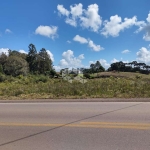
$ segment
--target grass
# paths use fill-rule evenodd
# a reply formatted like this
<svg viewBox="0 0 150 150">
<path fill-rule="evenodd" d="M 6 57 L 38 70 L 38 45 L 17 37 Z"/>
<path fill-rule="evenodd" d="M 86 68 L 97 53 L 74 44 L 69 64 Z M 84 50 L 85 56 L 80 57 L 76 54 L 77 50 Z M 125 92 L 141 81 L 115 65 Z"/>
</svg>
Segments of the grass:
<svg viewBox="0 0 150 150">
<path fill-rule="evenodd" d="M 64 81 L 63 79 L 52 79 L 48 77 L 40 75 L 41 76 L 31 76 L 31 75 L 26 77 L 20 76 L 16 78 L 10 77 L 5 78 L 4 82 L 0 82 L 0 99 L 41 99 L 70 98 L 129 98 L 144 97 L 142 98 L 150 97 L 150 75 L 144 75 L 137 73 L 116 73 L 104 72 L 106 73 L 93 74 L 92 76 L 97 76 L 100 78 L 91 79 L 87 79 L 88 82 L 87 82 L 83 84 L 77 81 L 73 81 L 73 83 L 69 83 L 68 81 Z M 104 78 L 105 75 L 108 78 Z"/>
<path fill-rule="evenodd" d="M 143 79 L 150 79 L 150 75 L 141 74 L 141 73 L 127 72 L 103 72 L 99 73 L 98 74 L 96 73 L 91 75 L 91 76 L 96 77 L 104 77 L 102 78 L 108 77 L 112 77 L 110 76 L 114 77 L 125 78 L 134 79 L 139 77 Z"/>
</svg>

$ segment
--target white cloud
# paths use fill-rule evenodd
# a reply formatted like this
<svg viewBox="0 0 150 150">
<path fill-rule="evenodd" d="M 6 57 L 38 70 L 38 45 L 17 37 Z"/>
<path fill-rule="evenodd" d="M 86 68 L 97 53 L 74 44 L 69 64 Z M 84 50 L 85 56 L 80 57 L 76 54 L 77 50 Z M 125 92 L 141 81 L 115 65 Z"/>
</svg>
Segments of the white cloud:
<svg viewBox="0 0 150 150">
<path fill-rule="evenodd" d="M 129 53 L 130 52 L 127 48 L 127 50 L 123 50 L 122 53 L 125 54 Z"/>
<path fill-rule="evenodd" d="M 73 39 L 74 41 L 79 42 L 82 44 L 88 43 L 88 40 L 85 38 L 78 35 L 76 35 Z"/>
<path fill-rule="evenodd" d="M 144 29 L 142 28 L 146 26 L 146 25 L 145 21 L 138 21 L 135 23 L 135 27 L 136 26 L 140 27 L 134 32 L 137 33 L 138 33 Z"/>
<path fill-rule="evenodd" d="M 5 33 L 11 33 L 13 32 L 9 29 L 7 29 L 6 28 Z"/>
<path fill-rule="evenodd" d="M 54 57 L 50 50 L 46 50 L 52 61 L 53 63 L 54 61 Z"/>
<path fill-rule="evenodd" d="M 54 69 L 59 72 L 62 68 L 59 66 L 53 66 Z"/>
<path fill-rule="evenodd" d="M 98 31 L 102 23 L 102 20 L 99 14 L 98 15 L 99 8 L 97 4 L 92 4 L 90 5 L 89 5 L 87 10 L 84 10 L 84 15 L 80 17 L 81 22 L 81 26 L 88 29 L 88 28 L 95 32 L 99 32 Z"/>
<path fill-rule="evenodd" d="M 67 16 L 69 15 L 69 11 L 66 9 L 65 9 L 63 5 L 57 5 L 57 8 L 60 14 Z"/>
<path fill-rule="evenodd" d="M 105 59 L 101 59 L 99 60 L 102 66 L 107 69 L 111 66 L 110 65 Z"/>
<path fill-rule="evenodd" d="M 94 42 L 92 40 L 88 39 L 85 38 L 78 35 L 76 35 L 73 39 L 73 40 L 82 44 L 89 44 L 87 45 L 95 51 L 99 51 L 105 49 L 99 45 L 94 44 Z"/>
<path fill-rule="evenodd" d="M 71 8 L 70 12 L 68 11 L 70 15 L 71 13 L 71 16 L 66 18 L 65 22 L 68 24 L 70 24 L 72 26 L 76 27 L 77 25 L 77 21 L 78 17 L 80 17 L 81 16 L 83 11 L 82 6 L 83 6 L 80 2 L 77 6 L 77 4 L 73 5 L 70 6 L 70 10 Z"/>
<path fill-rule="evenodd" d="M 137 61 L 139 62 L 143 62 L 150 65 L 150 52 L 147 48 L 143 47 L 136 53 L 137 57 Z"/>
<path fill-rule="evenodd" d="M 89 64 L 93 64 L 97 61 L 93 62 L 95 61 L 89 61 Z"/>
<path fill-rule="evenodd" d="M 102 20 L 99 14 L 98 15 L 99 8 L 97 4 L 92 4 L 88 6 L 87 10 L 82 8 L 84 7 L 83 6 L 80 2 L 79 4 L 71 5 L 70 7 L 70 11 L 64 8 L 63 5 L 59 5 L 58 4 L 57 9 L 60 14 L 65 16 L 66 17 L 65 22 L 70 25 L 76 27 L 79 23 L 79 27 L 80 26 L 84 28 L 89 29 L 94 32 L 98 32 L 100 27 L 102 23 Z"/>
<path fill-rule="evenodd" d="M 150 13 L 149 11 L 148 17 L 146 19 L 149 24 L 150 22 Z"/>
<path fill-rule="evenodd" d="M 82 54 L 77 57 L 80 59 L 84 59 L 84 54 Z"/>
<path fill-rule="evenodd" d="M 78 4 L 76 4 L 72 6 L 73 5 L 70 6 L 71 12 L 70 13 L 72 14 L 73 18 L 76 17 L 78 17 L 82 15 L 83 11 L 82 7 L 84 6 L 80 3 Z"/>
<path fill-rule="evenodd" d="M 92 40 L 89 40 L 88 46 L 94 50 L 95 51 L 99 51 L 105 49 L 99 45 L 94 44 Z"/>
<path fill-rule="evenodd" d="M 119 60 L 118 61 L 115 57 L 112 61 L 111 59 L 111 63 L 115 63 L 120 61 Z"/>
<path fill-rule="evenodd" d="M 20 53 L 28 54 L 27 53 L 25 50 L 19 50 Z"/>
<path fill-rule="evenodd" d="M 143 37 L 143 39 L 146 41 L 150 41 L 150 24 L 147 25 L 142 29 L 147 32 L 145 34 Z"/>
<path fill-rule="evenodd" d="M 37 34 L 48 37 L 54 39 L 56 36 L 57 38 L 57 33 L 58 27 L 54 26 L 45 26 L 39 25 L 41 26 L 37 27 L 36 31 L 35 29 L 35 34 Z"/>
<path fill-rule="evenodd" d="M 146 17 L 147 22 L 142 21 L 140 22 L 139 23 L 139 24 L 136 23 L 137 26 L 139 26 L 139 29 L 135 32 L 138 33 L 142 31 L 145 31 L 146 32 L 143 37 L 144 40 L 146 41 L 150 41 L 150 11 L 147 18 Z"/>
<path fill-rule="evenodd" d="M 7 55 L 10 53 L 8 51 L 10 50 L 7 48 L 0 48 L 0 54 L 3 53 L 5 53 Z"/>
<path fill-rule="evenodd" d="M 128 60 L 124 60 L 121 62 L 125 63 L 129 63 L 129 61 Z"/>
<path fill-rule="evenodd" d="M 74 18 L 67 18 L 65 22 L 68 24 L 70 24 L 72 26 L 76 27 L 77 25 L 76 19 Z"/>
<path fill-rule="evenodd" d="M 56 67 L 59 68 L 78 68 L 83 67 L 82 63 L 82 59 L 84 59 L 84 54 L 82 54 L 77 57 L 74 56 L 74 52 L 72 50 L 68 50 L 65 52 L 63 52 L 62 57 L 63 57 L 60 61 L 59 66 Z"/>
<path fill-rule="evenodd" d="M 101 31 L 101 34 L 107 37 L 110 36 L 116 37 L 120 35 L 118 34 L 125 29 L 128 28 L 129 28 L 134 25 L 136 24 L 137 20 L 136 16 L 135 16 L 132 18 L 125 18 L 123 23 L 122 18 L 117 15 L 114 16 L 111 16 L 110 19 L 110 21 L 106 20 L 104 22 L 104 27 Z"/>
</svg>

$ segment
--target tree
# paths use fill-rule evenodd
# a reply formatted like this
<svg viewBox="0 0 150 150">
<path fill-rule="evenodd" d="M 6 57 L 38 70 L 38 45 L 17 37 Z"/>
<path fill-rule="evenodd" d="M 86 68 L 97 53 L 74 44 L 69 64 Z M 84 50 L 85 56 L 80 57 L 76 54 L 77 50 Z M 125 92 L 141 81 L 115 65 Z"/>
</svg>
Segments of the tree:
<svg viewBox="0 0 150 150">
<path fill-rule="evenodd" d="M 5 64 L 4 65 L 4 71 L 6 75 L 11 75 L 15 77 L 15 76 L 22 75 L 27 75 L 28 71 L 29 71 L 28 64 L 26 60 L 20 57 L 14 56 L 9 56 L 7 59 Z"/>
<path fill-rule="evenodd" d="M 14 51 L 10 50 L 9 51 L 9 56 L 14 56 L 23 57 L 21 58 L 26 59 L 27 55 L 28 54 L 17 52 L 19 51 L 13 50 Z"/>
<path fill-rule="evenodd" d="M 111 64 L 111 69 L 108 70 L 115 70 L 119 72 L 120 71 L 125 71 L 126 68 L 125 63 L 124 64 L 121 60 L 120 62 L 116 62 Z"/>
<path fill-rule="evenodd" d="M 53 71 L 52 66 L 52 62 L 50 58 L 50 57 L 45 49 L 46 48 L 42 48 L 38 54 L 38 58 L 37 62 L 38 66 L 38 72 L 41 74 L 45 74 L 46 72 L 50 72 L 52 69 Z"/>
<path fill-rule="evenodd" d="M 101 65 L 102 64 L 98 61 L 97 60 L 95 64 L 92 63 L 90 66 L 90 71 L 88 72 L 92 73 L 96 73 L 105 71 L 105 68 Z"/>
<path fill-rule="evenodd" d="M 97 60 L 94 66 L 95 70 L 97 73 L 100 72 L 106 71 L 105 70 L 105 68 L 101 65 L 102 64 L 98 61 Z"/>
<path fill-rule="evenodd" d="M 35 45 L 31 44 L 30 43 L 28 47 L 29 49 L 29 53 L 28 51 L 27 58 L 26 59 L 29 65 L 30 72 L 36 73 L 34 72 L 38 71 L 37 64 L 37 51 Z"/>
<path fill-rule="evenodd" d="M 0 63 L 2 66 L 3 68 L 4 66 L 4 65 L 6 62 L 8 56 L 4 53 L 1 53 L 0 56 Z"/>
<path fill-rule="evenodd" d="M 92 63 L 90 66 L 90 70 L 89 71 L 90 73 L 94 73 L 95 71 L 94 65 L 95 66 L 96 65 Z"/>
</svg>

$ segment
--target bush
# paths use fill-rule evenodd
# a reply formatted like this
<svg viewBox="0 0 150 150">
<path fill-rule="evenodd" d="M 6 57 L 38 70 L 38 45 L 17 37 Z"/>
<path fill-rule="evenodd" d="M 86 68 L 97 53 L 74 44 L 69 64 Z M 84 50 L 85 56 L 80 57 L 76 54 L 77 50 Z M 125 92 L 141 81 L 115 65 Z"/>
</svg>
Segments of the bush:
<svg viewBox="0 0 150 150">
<path fill-rule="evenodd" d="M 89 73 L 85 73 L 84 76 L 86 78 L 90 79 L 90 74 Z"/>
<path fill-rule="evenodd" d="M 48 76 L 40 75 L 35 77 L 35 81 L 36 83 L 41 82 L 46 83 L 48 80 Z"/>
<path fill-rule="evenodd" d="M 4 74 L 0 73 L 0 82 L 4 82 L 6 80 L 6 76 Z"/>
<path fill-rule="evenodd" d="M 19 75 L 27 75 L 28 71 L 29 71 L 28 68 L 28 63 L 23 58 L 15 56 L 12 56 L 8 57 L 5 64 L 4 65 L 4 71 L 6 75 L 11 75 L 15 77 Z"/>
</svg>

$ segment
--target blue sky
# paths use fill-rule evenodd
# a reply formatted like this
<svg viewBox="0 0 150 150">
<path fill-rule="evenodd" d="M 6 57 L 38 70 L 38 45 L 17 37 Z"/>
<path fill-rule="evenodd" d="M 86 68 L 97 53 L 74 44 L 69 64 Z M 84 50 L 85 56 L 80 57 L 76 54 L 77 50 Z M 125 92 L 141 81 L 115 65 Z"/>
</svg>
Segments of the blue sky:
<svg viewBox="0 0 150 150">
<path fill-rule="evenodd" d="M 68 68 L 87 67 L 92 63 L 99 60 L 104 67 L 108 68 L 111 63 L 118 61 L 130 62 L 134 60 L 145 63 L 150 65 L 150 0 L 87 0 L 89 1 L 81 0 L 35 0 L 0 0 L 0 52 L 6 52 L 7 54 L 8 49 L 15 50 L 28 53 L 28 46 L 31 42 L 35 45 L 38 52 L 41 48 L 45 48 L 51 57 L 56 70 L 63 68 Z"/>
</svg>

